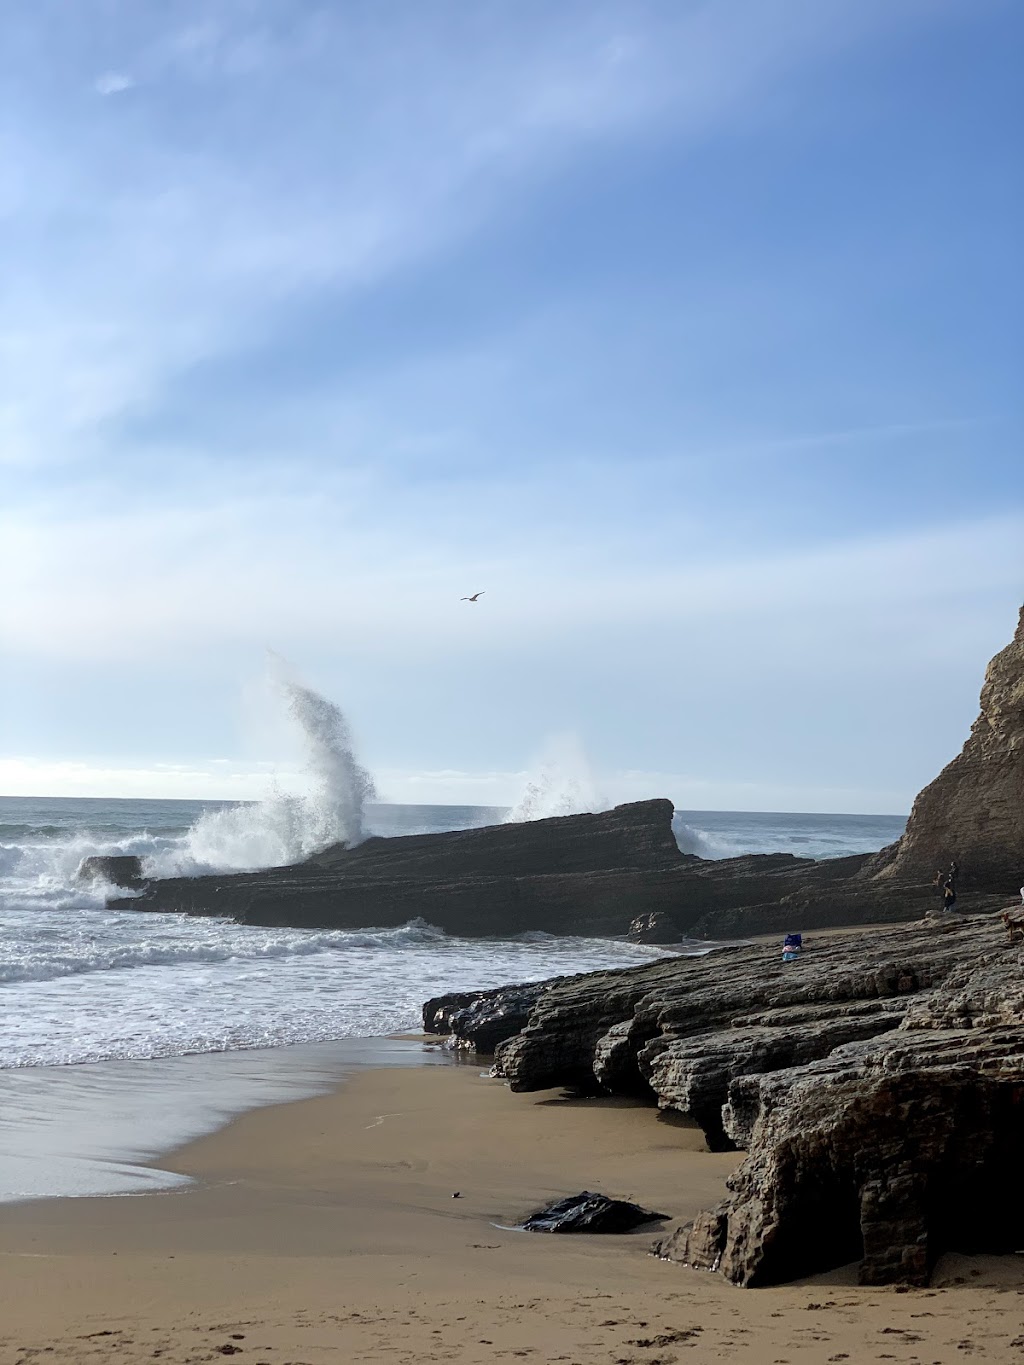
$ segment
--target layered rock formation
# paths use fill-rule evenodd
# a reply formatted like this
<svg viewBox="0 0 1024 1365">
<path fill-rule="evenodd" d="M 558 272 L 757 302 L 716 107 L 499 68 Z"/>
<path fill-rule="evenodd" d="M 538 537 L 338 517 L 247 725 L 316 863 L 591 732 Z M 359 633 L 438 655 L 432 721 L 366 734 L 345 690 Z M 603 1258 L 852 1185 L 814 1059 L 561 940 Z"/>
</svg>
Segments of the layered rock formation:
<svg viewBox="0 0 1024 1365">
<path fill-rule="evenodd" d="M 82 860 L 76 875 L 80 881 L 98 881 L 124 888 L 142 887 L 145 880 L 142 870 L 141 859 L 134 855 L 92 855 Z"/>
<path fill-rule="evenodd" d="M 837 886 L 865 865 L 871 855 L 820 862 L 785 854 L 755 855 L 716 862 L 681 853 L 672 834 L 672 804 L 665 799 L 624 804 L 611 811 L 428 835 L 369 839 L 352 849 L 337 845 L 297 865 L 246 873 L 164 879 L 151 882 L 141 896 L 109 903 L 119 908 L 227 916 L 245 923 L 320 928 L 350 928 L 399 925 L 419 916 L 449 932 L 468 936 L 511 935 L 533 930 L 572 935 L 625 935 L 639 915 L 655 923 L 662 941 L 691 934 L 733 933 L 731 916 L 748 906 L 753 919 L 792 896 L 820 906 L 827 923 Z M 860 887 L 850 894 L 865 918 L 922 913 L 919 905 L 905 906 L 903 889 L 887 887 L 884 898 Z M 932 895 L 927 887 L 915 887 L 910 899 Z"/>
<path fill-rule="evenodd" d="M 768 1284 L 860 1259 L 862 1281 L 924 1283 L 934 1259 L 946 1249 L 1001 1251 L 1019 1247 L 1024 1200 L 1015 1165 L 1024 1133 L 1024 956 L 998 918 L 943 921 L 819 940 L 795 963 L 783 964 L 776 947 L 742 947 L 697 958 L 667 958 L 645 967 L 566 978 L 539 986 L 526 1023 L 497 1045 L 495 1067 L 515 1091 L 567 1086 L 577 1091 L 639 1094 L 700 1124 L 711 1148 L 737 1147 L 748 1151 L 723 1204 L 663 1241 L 660 1254 L 721 1272 L 740 1285 Z M 500 992 L 486 992 L 449 1013 L 435 1000 L 426 1023 L 436 1029 L 467 1027 L 462 1041 L 472 1043 L 477 1022 L 490 1019 L 489 1044 L 500 1034 Z"/>
<path fill-rule="evenodd" d="M 961 753 L 917 796 L 904 837 L 865 869 L 865 875 L 880 881 L 926 878 L 955 858 L 961 866 L 964 889 L 1016 888 L 1024 877 L 1024 607 L 1013 641 L 989 663 L 981 693 L 980 712 Z"/>
</svg>

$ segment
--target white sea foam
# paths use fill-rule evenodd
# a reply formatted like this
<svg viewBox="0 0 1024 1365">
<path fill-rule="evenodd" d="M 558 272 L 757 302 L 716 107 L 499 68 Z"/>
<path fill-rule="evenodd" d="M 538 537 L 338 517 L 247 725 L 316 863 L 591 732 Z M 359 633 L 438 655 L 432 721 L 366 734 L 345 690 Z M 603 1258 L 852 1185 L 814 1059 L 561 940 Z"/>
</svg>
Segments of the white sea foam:
<svg viewBox="0 0 1024 1365">
<path fill-rule="evenodd" d="M 353 1037 L 380 1036 L 418 1026 L 422 1001 L 437 994 L 650 960 L 660 950 L 602 940 L 460 940 L 418 920 L 392 930 L 334 931 L 271 929 L 181 915 L 79 910 L 53 915 L 0 914 L 4 967 L 0 981 L 5 1026 L 0 1041 L 0 1068 L 181 1055 Z"/>
<path fill-rule="evenodd" d="M 91 856 L 134 855 L 146 861 L 176 854 L 181 849 L 181 839 L 141 832 L 112 837 L 86 832 L 49 840 L 32 837 L 23 841 L 0 845 L 0 907 L 6 902 L 41 909 L 102 908 L 112 888 L 101 881 L 79 881 L 77 875 L 83 860 Z"/>
<path fill-rule="evenodd" d="M 56 948 L 50 928 L 38 933 L 11 934 L 0 967 L 0 981 L 47 981 L 69 976 L 153 966 L 199 966 L 218 963 L 243 964 L 363 949 L 391 950 L 420 949 L 445 940 L 444 932 L 419 919 L 393 929 L 356 931 L 307 931 L 243 926 L 232 921 L 209 919 L 186 921 L 176 915 L 147 915 L 146 919 L 108 913 L 100 919 L 79 922 L 75 933 L 70 922 L 63 922 L 60 945 Z"/>
<path fill-rule="evenodd" d="M 518 823 L 550 817 L 600 811 L 608 808 L 609 803 L 599 790 L 588 758 L 579 738 L 571 733 L 550 738 L 535 770 L 528 778 L 522 794 L 504 818 L 507 823 Z"/>
</svg>

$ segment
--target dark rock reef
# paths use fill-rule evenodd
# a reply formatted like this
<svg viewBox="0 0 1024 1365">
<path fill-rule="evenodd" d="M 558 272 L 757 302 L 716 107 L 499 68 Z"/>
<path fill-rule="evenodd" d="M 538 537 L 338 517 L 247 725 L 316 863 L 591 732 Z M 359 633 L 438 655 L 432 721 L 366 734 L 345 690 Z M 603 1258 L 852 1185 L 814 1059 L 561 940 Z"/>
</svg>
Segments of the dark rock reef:
<svg viewBox="0 0 1024 1365">
<path fill-rule="evenodd" d="M 689 932 L 723 936 L 859 923 L 864 929 L 817 939 L 784 962 L 779 945 L 738 945 L 698 957 L 670 956 L 640 968 L 578 976 L 460 999 L 457 1011 L 435 1000 L 425 1024 L 463 1046 L 495 1047 L 495 1070 L 517 1091 L 569 1086 L 574 1092 L 638 1094 L 701 1125 L 710 1148 L 746 1151 L 722 1204 L 664 1238 L 659 1254 L 724 1274 L 740 1286 L 771 1284 L 859 1260 L 861 1282 L 922 1284 L 944 1250 L 1001 1252 L 1024 1246 L 1024 1186 L 1019 1178 L 1019 1154 L 1024 1148 L 1024 956 L 1014 916 L 932 914 L 916 924 L 866 928 L 938 910 L 929 884 L 936 870 L 960 863 L 964 905 L 976 913 L 1003 907 L 1024 873 L 1024 611 L 1014 642 L 993 660 L 986 675 L 979 717 L 962 752 L 918 798 L 903 839 L 878 854 L 801 868 L 778 858 L 686 863 L 676 905 L 648 907 L 632 932 L 664 936 L 663 913 Z"/>
<path fill-rule="evenodd" d="M 944 1251 L 1017 1250 L 1024 1239 L 1024 1192 L 1018 1170 L 1024 1135 L 1024 953 L 997 918 L 950 919 L 813 940 L 796 962 L 783 963 L 777 946 L 745 946 L 694 958 L 672 957 L 639 968 L 583 975 L 540 984 L 526 1025 L 497 1046 L 495 1068 L 518 1092 L 566 1085 L 578 1092 L 645 1094 L 660 1107 L 697 1121 L 713 1150 L 734 1147 L 747 1151 L 722 1204 L 662 1241 L 660 1255 L 720 1272 L 744 1286 L 771 1284 L 860 1259 L 862 1282 L 924 1284 L 935 1258 Z M 462 1017 L 473 1020 L 473 1002 L 462 997 Z M 432 1018 L 443 1023 L 443 1004 L 434 1001 Z M 485 1010 L 500 992 L 479 996 Z"/>
</svg>

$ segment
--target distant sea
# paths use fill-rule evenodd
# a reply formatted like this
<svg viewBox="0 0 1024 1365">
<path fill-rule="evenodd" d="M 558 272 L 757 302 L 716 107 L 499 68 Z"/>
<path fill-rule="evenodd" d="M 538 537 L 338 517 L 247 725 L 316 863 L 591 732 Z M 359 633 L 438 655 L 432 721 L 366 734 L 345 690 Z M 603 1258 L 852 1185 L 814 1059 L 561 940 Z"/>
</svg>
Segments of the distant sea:
<svg viewBox="0 0 1024 1365">
<path fill-rule="evenodd" d="M 92 854 L 137 853 L 155 876 L 273 865 L 308 851 L 308 816 L 286 800 L 255 806 L 210 802 L 0 797 L 0 1069 L 128 1059 L 149 1059 L 351 1038 L 378 1037 L 417 1026 L 422 1000 L 442 992 L 650 961 L 663 950 L 616 941 L 529 935 L 507 939 L 453 939 L 420 919 L 397 929 L 329 932 L 249 927 L 222 920 L 106 910 L 106 887 L 77 883 L 75 874 L 83 858 Z M 679 811 L 673 823 L 681 849 L 713 858 L 776 850 L 821 859 L 877 849 L 900 836 L 903 817 Z M 503 807 L 376 805 L 366 807 L 366 832 L 386 837 L 502 823 Z"/>
</svg>

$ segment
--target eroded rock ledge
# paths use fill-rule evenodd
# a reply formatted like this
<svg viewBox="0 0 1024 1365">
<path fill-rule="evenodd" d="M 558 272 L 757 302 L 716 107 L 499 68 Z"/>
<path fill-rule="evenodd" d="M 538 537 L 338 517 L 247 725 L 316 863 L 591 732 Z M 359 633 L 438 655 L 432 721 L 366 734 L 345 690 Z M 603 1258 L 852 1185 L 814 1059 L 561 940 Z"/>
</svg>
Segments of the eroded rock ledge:
<svg viewBox="0 0 1024 1365">
<path fill-rule="evenodd" d="M 645 1093 L 660 1107 L 700 1123 L 712 1148 L 736 1147 L 748 1151 L 723 1203 L 661 1243 L 661 1255 L 720 1272 L 744 1287 L 774 1283 L 860 1259 L 863 1283 L 925 1283 L 934 1259 L 945 1250 L 1008 1251 L 1024 1246 L 1024 1187 L 1018 1175 L 1024 1140 L 1024 956 L 999 919 L 984 917 L 839 935 L 813 941 L 798 962 L 783 965 L 776 945 L 743 946 L 697 958 L 669 957 L 640 968 L 581 975 L 535 986 L 532 1004 L 519 986 L 520 1013 L 507 1012 L 505 1039 L 496 1045 L 496 1068 L 518 1092 L 565 1085 L 586 1092 Z M 500 992 L 485 992 L 446 1015 L 443 1001 L 432 1001 L 427 1026 L 439 1031 L 465 1023 L 464 1042 L 472 1044 L 476 1025 L 489 1019 L 489 1045 L 500 1035 Z"/>
</svg>

